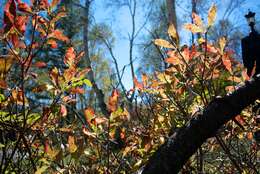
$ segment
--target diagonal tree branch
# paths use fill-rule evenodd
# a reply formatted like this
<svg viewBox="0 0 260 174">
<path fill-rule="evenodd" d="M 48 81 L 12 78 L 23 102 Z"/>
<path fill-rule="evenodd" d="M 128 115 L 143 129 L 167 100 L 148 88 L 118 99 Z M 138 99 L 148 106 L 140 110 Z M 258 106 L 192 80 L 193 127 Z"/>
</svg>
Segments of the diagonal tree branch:
<svg viewBox="0 0 260 174">
<path fill-rule="evenodd" d="M 253 104 L 256 99 L 260 98 L 260 78 L 259 76 L 247 82 L 241 87 L 235 91 L 231 94 L 227 95 L 222 98 L 216 98 L 204 109 L 203 113 L 198 113 L 196 117 L 190 120 L 188 124 L 182 128 L 172 135 L 170 137 L 166 143 L 160 147 L 153 155 L 150 159 L 147 164 L 143 169 L 142 174 L 173 174 L 178 173 L 186 162 L 197 150 L 207 139 L 214 136 L 220 127 L 239 114 L 243 109 L 251 104 Z"/>
</svg>

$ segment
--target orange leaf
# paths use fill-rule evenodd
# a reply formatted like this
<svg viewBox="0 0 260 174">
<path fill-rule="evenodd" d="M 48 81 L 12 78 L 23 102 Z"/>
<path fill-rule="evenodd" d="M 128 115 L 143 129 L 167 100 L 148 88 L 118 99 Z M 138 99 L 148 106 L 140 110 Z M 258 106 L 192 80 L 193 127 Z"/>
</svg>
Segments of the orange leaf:
<svg viewBox="0 0 260 174">
<path fill-rule="evenodd" d="M 68 65 L 69 66 L 75 65 L 74 64 L 75 61 L 76 55 L 75 51 L 73 47 L 71 47 L 67 49 L 64 60 L 64 63 Z"/>
<path fill-rule="evenodd" d="M 147 86 L 148 84 L 148 77 L 144 72 L 142 75 L 142 82 L 144 86 Z"/>
<path fill-rule="evenodd" d="M 114 89 L 112 92 L 111 96 L 109 98 L 108 108 L 110 112 L 113 112 L 117 110 L 118 101 L 119 95 L 119 93 L 117 89 Z"/>
<path fill-rule="evenodd" d="M 65 42 L 69 42 L 69 38 L 63 34 L 64 33 L 60 30 L 57 29 L 55 30 L 50 34 L 49 35 L 48 37 L 50 38 L 54 38 L 61 41 Z"/>
<path fill-rule="evenodd" d="M 134 82 L 135 88 L 139 89 L 137 90 L 142 90 L 144 88 L 143 84 L 138 81 L 136 77 L 134 77 Z"/>
<path fill-rule="evenodd" d="M 94 108 L 86 108 L 84 111 L 84 115 L 87 122 L 90 124 L 95 115 L 95 113 L 93 109 Z"/>
<path fill-rule="evenodd" d="M 77 147 L 75 143 L 75 138 L 73 136 L 69 136 L 68 139 L 69 151 L 70 153 L 74 153 L 77 149 Z"/>
<path fill-rule="evenodd" d="M 52 47 L 50 48 L 56 49 L 58 46 L 56 41 L 52 39 L 50 39 L 47 41 L 47 45 L 48 44 Z"/>
<path fill-rule="evenodd" d="M 70 90 L 71 94 L 84 94 L 85 92 L 83 88 L 77 87 L 72 88 Z"/>
<path fill-rule="evenodd" d="M 223 64 L 228 71 L 232 74 L 232 68 L 231 61 L 227 54 L 225 54 L 222 56 L 222 60 Z"/>
<path fill-rule="evenodd" d="M 61 105 L 60 110 L 61 116 L 65 117 L 66 115 L 67 117 L 67 110 L 65 105 Z"/>
<path fill-rule="evenodd" d="M 155 39 L 154 42 L 155 45 L 167 48 L 174 48 L 174 46 L 169 42 L 165 40 L 161 39 Z"/>
<path fill-rule="evenodd" d="M 182 64 L 182 61 L 176 56 L 174 57 L 170 57 L 165 59 L 165 62 L 170 64 L 177 65 Z"/>
<path fill-rule="evenodd" d="M 44 62 L 40 61 L 37 62 L 33 65 L 38 68 L 43 68 L 47 66 L 48 65 Z"/>
</svg>

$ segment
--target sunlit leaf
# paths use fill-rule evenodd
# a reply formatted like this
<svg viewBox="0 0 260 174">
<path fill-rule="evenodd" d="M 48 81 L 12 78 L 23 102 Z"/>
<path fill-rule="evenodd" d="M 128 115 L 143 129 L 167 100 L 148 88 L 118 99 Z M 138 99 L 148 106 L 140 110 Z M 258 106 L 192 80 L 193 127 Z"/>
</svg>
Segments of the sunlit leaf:
<svg viewBox="0 0 260 174">
<path fill-rule="evenodd" d="M 95 115 L 95 113 L 93 108 L 86 108 L 84 111 L 84 115 L 87 122 L 90 123 L 91 123 L 91 122 Z"/>
<path fill-rule="evenodd" d="M 68 136 L 68 141 L 69 151 L 70 153 L 74 153 L 77 149 L 77 147 L 75 143 L 75 139 L 74 136 Z"/>
<path fill-rule="evenodd" d="M 217 8 L 215 4 L 213 4 L 210 8 L 208 12 L 208 27 L 212 26 L 215 21 L 216 17 Z"/>
<path fill-rule="evenodd" d="M 51 33 L 49 34 L 48 38 L 54 38 L 61 41 L 68 42 L 69 40 L 69 38 L 63 34 L 64 33 L 60 30 L 57 29 L 55 30 Z"/>
<path fill-rule="evenodd" d="M 155 45 L 167 48 L 174 48 L 174 46 L 172 44 L 165 40 L 161 39 L 155 39 L 154 42 Z"/>
<path fill-rule="evenodd" d="M 174 25 L 172 24 L 171 23 L 168 29 L 168 33 L 170 37 L 171 36 L 173 38 L 177 38 L 177 32 Z"/>
<path fill-rule="evenodd" d="M 231 61 L 227 54 L 225 54 L 222 56 L 222 60 L 223 64 L 228 71 L 232 74 L 232 68 Z"/>
<path fill-rule="evenodd" d="M 190 31 L 195 34 L 196 33 L 203 33 L 204 31 L 204 29 L 203 28 L 198 26 L 194 24 L 184 24 L 184 27 L 185 29 Z"/>
<path fill-rule="evenodd" d="M 62 104 L 60 107 L 60 113 L 62 117 L 66 117 L 67 115 L 67 110 L 66 106 Z"/>
<path fill-rule="evenodd" d="M 225 37 L 221 37 L 219 40 L 220 51 L 222 55 L 226 44 L 226 38 Z"/>
<path fill-rule="evenodd" d="M 117 110 L 118 103 L 119 93 L 117 89 L 114 89 L 112 92 L 111 96 L 109 97 L 108 108 L 110 111 L 111 112 L 113 112 Z"/>
<path fill-rule="evenodd" d="M 138 81 L 136 77 L 134 77 L 134 84 L 136 89 L 140 90 L 144 89 L 144 88 L 143 84 Z"/>
<path fill-rule="evenodd" d="M 204 26 L 203 25 L 203 22 L 201 18 L 199 17 L 201 16 L 199 16 L 195 13 L 193 11 L 192 16 L 193 20 L 196 25 L 200 27 Z"/>
</svg>

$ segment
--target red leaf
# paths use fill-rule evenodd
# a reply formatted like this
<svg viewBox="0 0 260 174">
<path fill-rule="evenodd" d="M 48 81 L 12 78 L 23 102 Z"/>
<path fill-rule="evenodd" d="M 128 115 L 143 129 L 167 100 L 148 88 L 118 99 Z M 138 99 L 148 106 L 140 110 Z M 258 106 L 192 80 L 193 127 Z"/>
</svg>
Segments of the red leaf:
<svg viewBox="0 0 260 174">
<path fill-rule="evenodd" d="M 18 5 L 18 10 L 22 12 L 24 12 L 31 13 L 32 11 L 32 10 L 28 5 L 28 4 L 21 2 L 19 2 Z"/>
<path fill-rule="evenodd" d="M 18 16 L 15 21 L 15 27 L 19 30 L 17 31 L 21 32 L 23 35 L 26 30 L 26 26 L 28 21 L 28 17 L 26 16 Z"/>
<path fill-rule="evenodd" d="M 139 90 L 142 90 L 144 88 L 142 83 L 139 82 L 135 76 L 134 79 L 134 83 L 135 87 Z"/>
<path fill-rule="evenodd" d="M 64 60 L 64 63 L 68 65 L 69 66 L 75 65 L 74 64 L 76 56 L 76 54 L 73 47 L 71 47 L 67 49 Z"/>
<path fill-rule="evenodd" d="M 44 62 L 40 61 L 38 63 L 37 61 L 34 65 L 39 68 L 43 68 L 47 66 L 48 65 Z"/>
<path fill-rule="evenodd" d="M 71 88 L 70 92 L 72 93 L 70 94 L 84 94 L 85 93 L 84 89 L 79 87 L 74 87 L 76 88 Z"/>
<path fill-rule="evenodd" d="M 119 93 L 117 89 L 114 89 L 112 92 L 111 96 L 109 98 L 108 108 L 110 112 L 113 112 L 117 110 L 118 101 L 119 95 Z"/>
<path fill-rule="evenodd" d="M 4 11 L 4 32 L 8 32 L 12 27 L 14 24 L 16 16 L 16 5 L 14 0 L 8 0 L 8 1 L 5 6 Z"/>
<path fill-rule="evenodd" d="M 39 2 L 40 9 L 47 9 L 49 5 L 48 0 L 40 0 L 40 4 Z"/>
</svg>

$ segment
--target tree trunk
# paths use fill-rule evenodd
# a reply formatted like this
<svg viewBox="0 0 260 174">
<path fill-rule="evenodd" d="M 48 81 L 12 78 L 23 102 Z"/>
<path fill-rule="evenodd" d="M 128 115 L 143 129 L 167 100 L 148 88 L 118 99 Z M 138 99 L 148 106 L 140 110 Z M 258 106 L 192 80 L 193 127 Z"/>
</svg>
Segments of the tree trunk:
<svg viewBox="0 0 260 174">
<path fill-rule="evenodd" d="M 175 4 L 175 0 L 166 0 L 167 9 L 168 13 L 168 21 L 169 25 L 172 24 L 173 24 L 176 30 L 177 31 L 177 27 L 178 27 L 177 22 L 176 8 Z M 178 31 L 177 33 L 177 37 L 178 35 Z M 177 41 L 176 43 L 178 44 Z"/>
<path fill-rule="evenodd" d="M 207 139 L 214 136 L 220 127 L 239 114 L 246 107 L 254 103 L 254 101 L 260 97 L 260 77 L 257 77 L 255 80 L 253 79 L 241 87 L 231 94 L 227 95 L 222 98 L 217 98 L 210 103 L 204 110 L 203 113 L 199 113 L 196 117 L 190 120 L 188 124 L 184 127 L 180 129 L 175 133 L 171 135 L 167 142 L 160 147 L 153 155 L 148 162 L 143 171 L 142 174 L 177 174 L 182 168 L 182 167 L 187 161 L 198 149 Z"/>
<path fill-rule="evenodd" d="M 88 76 L 88 77 L 92 84 L 92 87 L 96 95 L 99 107 L 100 108 L 102 113 L 107 117 L 109 116 L 109 112 L 108 112 L 106 104 L 104 100 L 104 96 L 103 92 L 97 85 L 95 80 L 93 71 L 91 66 L 91 62 L 89 52 L 88 44 L 89 40 L 88 36 L 89 30 L 89 13 L 90 7 L 92 0 L 87 0 L 85 1 L 84 14 L 86 19 L 84 25 L 84 44 L 85 58 L 87 67 L 91 68 L 91 71 L 89 71 Z"/>
</svg>

